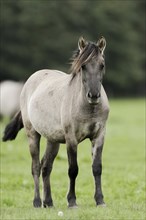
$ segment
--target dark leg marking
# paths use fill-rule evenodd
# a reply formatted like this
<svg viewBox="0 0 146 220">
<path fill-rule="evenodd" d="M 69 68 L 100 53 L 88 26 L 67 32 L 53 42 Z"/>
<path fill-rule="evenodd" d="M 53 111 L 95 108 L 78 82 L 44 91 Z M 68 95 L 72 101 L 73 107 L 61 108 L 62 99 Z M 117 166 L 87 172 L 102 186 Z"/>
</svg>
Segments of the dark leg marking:
<svg viewBox="0 0 146 220">
<path fill-rule="evenodd" d="M 34 181 L 34 195 L 33 206 L 37 208 L 37 207 L 41 207 L 42 204 L 40 196 L 39 185 L 39 180 L 41 167 L 40 165 L 39 156 L 40 146 L 39 148 L 40 139 L 40 135 L 32 128 L 30 128 L 29 131 L 27 129 L 27 133 L 29 141 L 29 146 L 30 152 L 32 159 L 32 173 Z"/>
<path fill-rule="evenodd" d="M 95 193 L 94 198 L 96 202 L 96 205 L 103 205 L 104 203 L 101 183 L 102 167 L 102 153 L 103 145 L 98 147 L 97 148 L 95 152 L 94 151 L 93 160 L 92 169 L 94 178 L 95 180 Z"/>
<path fill-rule="evenodd" d="M 68 191 L 67 197 L 68 203 L 68 207 L 77 207 L 76 201 L 75 186 L 75 181 L 78 174 L 78 170 L 77 157 L 77 147 L 69 147 L 68 145 L 67 149 L 68 159 L 69 164 L 68 173 L 70 180 L 69 193 Z"/>
<path fill-rule="evenodd" d="M 41 162 L 42 170 L 43 186 L 44 193 L 43 196 L 43 206 L 46 207 L 51 207 L 53 206 L 53 202 L 51 194 L 50 176 L 52 169 L 54 160 L 57 155 L 59 148 L 59 144 L 57 143 L 53 143 L 47 142 L 46 152 L 45 153 L 43 157 Z"/>
</svg>

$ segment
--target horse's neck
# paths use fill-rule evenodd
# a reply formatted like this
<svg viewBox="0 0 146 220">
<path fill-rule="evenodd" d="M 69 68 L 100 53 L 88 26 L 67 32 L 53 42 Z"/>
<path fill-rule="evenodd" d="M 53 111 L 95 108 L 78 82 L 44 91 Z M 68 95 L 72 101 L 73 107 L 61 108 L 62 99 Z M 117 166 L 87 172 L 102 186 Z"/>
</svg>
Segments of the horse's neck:
<svg viewBox="0 0 146 220">
<path fill-rule="evenodd" d="M 85 93 L 83 88 L 82 81 L 82 77 L 80 72 L 75 75 L 77 76 L 74 76 L 72 83 L 72 95 L 73 95 L 75 100 L 77 101 L 75 102 L 81 102 L 84 96 L 85 96 L 84 92 Z"/>
<path fill-rule="evenodd" d="M 97 115 L 97 108 L 99 107 L 92 105 L 90 105 L 87 100 L 85 90 L 82 82 L 82 78 L 81 73 L 78 73 L 73 80 L 74 80 L 73 85 L 73 91 L 72 93 L 74 97 L 74 101 L 79 115 L 83 117 L 85 116 L 85 117 L 90 115 L 92 114 L 93 118 L 96 113 Z"/>
</svg>

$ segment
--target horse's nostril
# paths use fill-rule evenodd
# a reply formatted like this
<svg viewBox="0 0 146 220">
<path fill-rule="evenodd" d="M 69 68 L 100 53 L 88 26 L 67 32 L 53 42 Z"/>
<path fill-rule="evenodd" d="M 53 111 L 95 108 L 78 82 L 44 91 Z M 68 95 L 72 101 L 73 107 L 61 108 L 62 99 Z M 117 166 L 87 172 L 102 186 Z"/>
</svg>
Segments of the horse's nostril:
<svg viewBox="0 0 146 220">
<path fill-rule="evenodd" d="M 100 93 L 98 93 L 97 96 L 97 98 L 100 98 Z"/>
<path fill-rule="evenodd" d="M 100 97 L 100 93 L 94 94 L 94 95 L 90 92 L 87 93 L 88 98 L 93 99 L 98 99 Z"/>
<path fill-rule="evenodd" d="M 88 92 L 87 96 L 88 94 L 88 98 L 92 98 L 93 97 L 91 92 Z"/>
</svg>

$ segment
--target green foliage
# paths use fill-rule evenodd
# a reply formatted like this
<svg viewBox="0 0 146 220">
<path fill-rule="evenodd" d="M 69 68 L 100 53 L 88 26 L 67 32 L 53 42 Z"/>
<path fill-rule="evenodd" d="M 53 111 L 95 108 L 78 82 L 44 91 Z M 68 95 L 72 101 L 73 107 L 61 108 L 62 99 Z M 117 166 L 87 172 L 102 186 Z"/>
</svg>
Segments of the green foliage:
<svg viewBox="0 0 146 220">
<path fill-rule="evenodd" d="M 107 72 L 104 83 L 108 91 L 113 95 L 140 94 L 144 93 L 144 66 L 146 57 L 144 49 L 145 47 L 145 1 L 141 0 L 113 1 L 115 0 L 97 1 L 92 1 L 88 0 L 84 1 L 50 0 L 33 0 L 29 1 L 21 0 L 17 1 L 1 0 L 1 21 L 0 25 L 1 31 L 1 61 L 0 65 L 1 73 L 1 80 L 9 78 L 20 80 L 25 80 L 36 70 L 44 68 L 49 68 L 58 69 L 69 72 L 69 61 L 72 51 L 76 49 L 79 36 L 83 35 L 87 39 L 96 41 L 103 34 L 107 41 L 106 60 Z"/>
<path fill-rule="evenodd" d="M 103 190 L 107 208 L 96 208 L 93 197 L 94 191 L 94 184 L 91 167 L 91 151 L 90 142 L 87 140 L 80 144 L 78 150 L 79 173 L 76 184 L 77 202 L 80 208 L 73 210 L 67 208 L 66 199 L 66 194 L 68 187 L 68 177 L 67 172 L 68 166 L 66 148 L 63 144 L 61 147 L 57 159 L 55 160 L 53 170 L 51 175 L 52 191 L 52 195 L 54 200 L 55 208 L 51 209 L 36 209 L 32 208 L 33 190 L 33 180 L 31 174 L 31 159 L 29 153 L 27 140 L 23 130 L 19 134 L 16 140 L 12 142 L 1 143 L 1 219 L 9 219 L 13 220 L 20 219 L 24 220 L 33 219 L 51 220 L 62 219 L 69 219 L 94 220 L 98 219 L 111 220 L 145 220 L 145 177 L 144 128 L 144 122 L 143 118 L 144 114 L 144 100 L 131 100 L 126 100 L 110 101 L 111 110 L 107 128 L 106 140 L 103 153 L 103 171 L 102 178 Z M 64 212 L 64 216 L 59 218 L 57 214 L 60 209 Z M 41 156 L 43 155 L 45 142 L 43 139 L 41 149 Z M 5 124 L 1 124 L 1 129 L 3 130 Z"/>
</svg>

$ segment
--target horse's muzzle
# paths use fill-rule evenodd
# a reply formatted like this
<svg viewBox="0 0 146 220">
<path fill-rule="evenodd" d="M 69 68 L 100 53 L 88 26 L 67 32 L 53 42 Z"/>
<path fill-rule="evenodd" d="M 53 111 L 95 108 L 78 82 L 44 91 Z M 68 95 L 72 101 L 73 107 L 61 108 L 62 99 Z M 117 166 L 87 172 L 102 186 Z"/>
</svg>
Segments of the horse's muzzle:
<svg viewBox="0 0 146 220">
<path fill-rule="evenodd" d="M 100 93 L 94 95 L 90 92 L 89 92 L 86 94 L 87 100 L 89 103 L 90 104 L 98 104 L 100 101 Z"/>
</svg>

